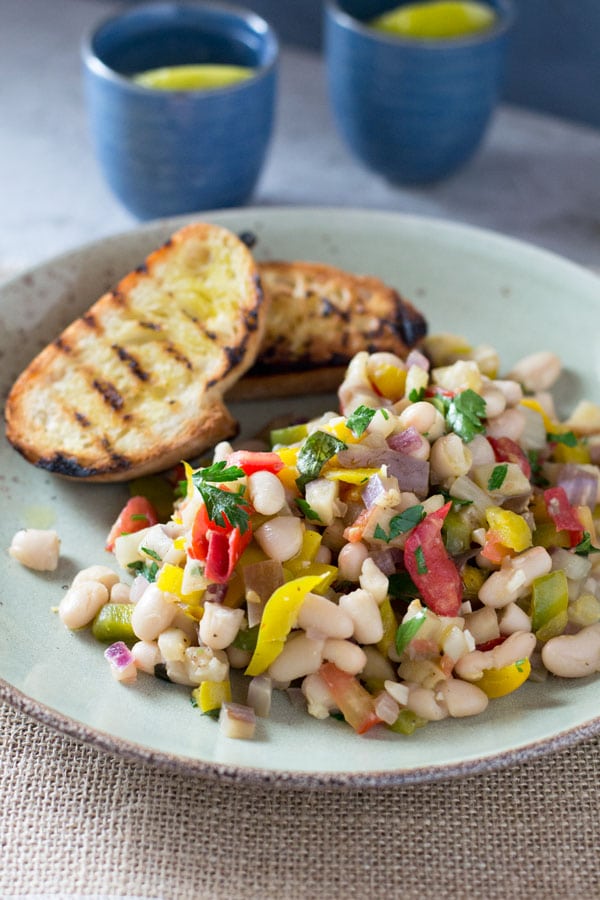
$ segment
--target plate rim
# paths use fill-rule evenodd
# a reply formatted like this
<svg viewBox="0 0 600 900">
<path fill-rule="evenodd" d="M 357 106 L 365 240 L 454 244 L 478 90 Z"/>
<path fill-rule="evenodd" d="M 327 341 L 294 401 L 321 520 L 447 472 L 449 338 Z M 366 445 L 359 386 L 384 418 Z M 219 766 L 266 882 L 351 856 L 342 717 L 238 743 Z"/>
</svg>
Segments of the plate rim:
<svg viewBox="0 0 600 900">
<path fill-rule="evenodd" d="M 600 730 L 600 715 L 545 737 L 530 740 L 519 746 L 461 761 L 395 769 L 333 772 L 259 768 L 247 765 L 221 763 L 151 748 L 80 721 L 34 698 L 0 676 L 0 699 L 35 721 L 60 733 L 107 753 L 179 774 L 238 784 L 270 784 L 291 789 L 322 788 L 375 788 L 436 782 L 496 771 L 565 749 L 598 734 Z M 95 238 L 49 257 L 20 271 L 0 284 L 0 304 L 4 293 L 46 269 L 67 265 L 73 260 L 107 245 L 162 232 L 168 233 L 192 221 L 214 221 L 234 230 L 235 218 L 256 216 L 273 219 L 299 214 L 303 218 L 341 215 L 355 219 L 399 223 L 407 227 L 426 228 L 491 242 L 500 248 L 527 254 L 571 270 L 574 275 L 590 285 L 600 287 L 599 274 L 579 263 L 541 246 L 494 230 L 451 219 L 390 210 L 352 207 L 295 205 L 291 206 L 253 206 L 209 211 L 151 220 L 120 231 Z"/>
</svg>

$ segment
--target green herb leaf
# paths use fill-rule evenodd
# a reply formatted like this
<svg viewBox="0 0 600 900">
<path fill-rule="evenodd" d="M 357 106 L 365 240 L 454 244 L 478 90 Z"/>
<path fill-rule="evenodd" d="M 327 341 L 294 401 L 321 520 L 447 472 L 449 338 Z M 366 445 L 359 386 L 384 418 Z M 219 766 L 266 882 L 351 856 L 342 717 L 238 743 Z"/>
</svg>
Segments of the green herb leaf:
<svg viewBox="0 0 600 900">
<path fill-rule="evenodd" d="M 385 421 L 388 421 L 389 419 L 389 415 L 388 411 L 384 408 L 380 408 L 380 410 L 381 414 Z"/>
<path fill-rule="evenodd" d="M 426 616 L 424 612 L 418 612 L 415 616 L 405 621 L 398 627 L 395 638 L 395 648 L 400 657 L 410 642 L 424 623 Z"/>
<path fill-rule="evenodd" d="M 590 532 L 584 531 L 582 540 L 574 547 L 574 552 L 579 555 L 586 556 L 591 553 L 600 553 L 600 549 L 591 544 L 591 537 Z"/>
<path fill-rule="evenodd" d="M 159 569 L 157 562 L 148 563 L 144 561 L 138 560 L 128 564 L 127 567 L 133 573 L 142 575 L 150 582 L 154 582 Z"/>
<path fill-rule="evenodd" d="M 297 457 L 297 467 L 300 475 L 296 482 L 301 490 L 306 483 L 317 478 L 326 462 L 339 452 L 348 446 L 333 435 L 320 431 L 315 431 L 306 438 Z"/>
<path fill-rule="evenodd" d="M 147 522 L 149 517 L 145 514 L 136 514 L 129 517 L 132 519 L 130 520 L 135 521 L 143 521 Z"/>
<path fill-rule="evenodd" d="M 414 403 L 422 401 L 425 397 L 425 388 L 421 386 L 418 390 L 414 388 L 409 392 L 408 399 Z"/>
<path fill-rule="evenodd" d="M 346 420 L 346 424 L 356 437 L 360 437 L 365 431 L 376 413 L 376 410 L 365 406 L 360 404 Z"/>
<path fill-rule="evenodd" d="M 162 559 L 159 554 L 155 551 L 142 545 L 140 549 L 143 553 L 159 563 L 161 563 Z"/>
<path fill-rule="evenodd" d="M 296 503 L 298 507 L 304 516 L 309 520 L 314 520 L 319 521 L 320 517 L 318 513 L 314 510 L 306 500 L 302 498 L 296 498 Z"/>
<path fill-rule="evenodd" d="M 407 572 L 392 573 L 388 578 L 388 591 L 391 597 L 398 600 L 404 600 L 413 599 L 418 596 L 418 590 L 414 583 Z"/>
<path fill-rule="evenodd" d="M 388 543 L 396 537 L 409 531 L 422 521 L 426 514 L 424 508 L 420 503 L 416 505 L 408 508 L 391 519 L 389 524 L 390 530 L 387 535 L 381 526 L 377 525 L 374 532 L 374 537 Z"/>
<path fill-rule="evenodd" d="M 503 463 L 494 467 L 489 477 L 487 487 L 489 492 L 500 489 L 506 478 L 508 467 L 508 463 Z"/>
<path fill-rule="evenodd" d="M 222 527 L 230 526 L 239 528 L 241 534 L 245 533 L 249 526 L 249 513 L 244 487 L 240 486 L 237 491 L 228 491 L 212 482 L 222 483 L 235 481 L 244 476 L 243 470 L 235 466 L 228 466 L 224 460 L 193 472 L 192 481 L 200 493 L 205 504 L 210 520 Z"/>
<path fill-rule="evenodd" d="M 486 404 L 484 398 L 471 389 L 467 389 L 449 400 L 446 419 L 453 432 L 468 444 L 477 434 L 485 432 L 485 427 L 482 422 L 486 413 Z"/>
<path fill-rule="evenodd" d="M 206 716 L 214 720 L 219 720 L 221 710 L 220 707 L 206 710 L 200 714 Z"/>
<path fill-rule="evenodd" d="M 546 438 L 549 443 L 556 443 L 564 445 L 568 447 L 576 447 L 578 442 L 575 435 L 571 430 L 564 433 L 547 433 Z"/>
<path fill-rule="evenodd" d="M 414 555 L 417 567 L 418 574 L 423 575 L 428 573 L 428 567 L 425 558 L 424 551 L 422 546 L 418 546 L 414 551 Z"/>
</svg>

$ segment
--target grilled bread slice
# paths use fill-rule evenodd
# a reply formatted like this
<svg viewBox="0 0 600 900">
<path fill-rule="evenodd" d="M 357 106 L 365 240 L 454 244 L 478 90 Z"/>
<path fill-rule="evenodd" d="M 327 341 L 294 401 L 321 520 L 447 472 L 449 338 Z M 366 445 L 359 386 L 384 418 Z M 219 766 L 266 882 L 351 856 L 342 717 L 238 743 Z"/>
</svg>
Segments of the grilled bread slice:
<svg viewBox="0 0 600 900">
<path fill-rule="evenodd" d="M 427 324 L 421 313 L 393 289 L 376 277 L 352 274 L 330 265 L 307 262 L 267 261 L 258 264 L 262 287 L 269 304 L 267 326 L 256 362 L 243 379 L 236 383 L 231 393 L 236 399 L 266 396 L 283 396 L 305 392 L 324 392 L 336 390 L 352 357 L 360 350 L 391 352 L 403 358 L 427 333 Z"/>
<path fill-rule="evenodd" d="M 222 402 L 222 395 L 255 360 L 265 326 L 267 306 L 261 291 L 255 262 L 246 245 L 227 229 L 199 222 L 178 230 L 164 246 L 151 254 L 140 268 L 127 275 L 35 358 L 14 384 L 6 405 L 7 438 L 29 462 L 58 474 L 91 481 L 120 481 L 167 468 L 184 458 L 192 458 L 216 442 L 236 433 L 237 423 Z"/>
</svg>

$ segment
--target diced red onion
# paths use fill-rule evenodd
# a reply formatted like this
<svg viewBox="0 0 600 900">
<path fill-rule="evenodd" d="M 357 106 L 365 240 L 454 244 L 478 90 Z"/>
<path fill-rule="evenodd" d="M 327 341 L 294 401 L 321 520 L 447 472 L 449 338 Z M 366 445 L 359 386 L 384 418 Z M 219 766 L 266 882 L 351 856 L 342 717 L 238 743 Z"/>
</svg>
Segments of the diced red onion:
<svg viewBox="0 0 600 900">
<path fill-rule="evenodd" d="M 369 509 L 373 507 L 381 496 L 385 493 L 386 489 L 379 475 L 373 475 L 367 482 L 362 492 L 362 499 L 365 507 Z"/>
<path fill-rule="evenodd" d="M 409 368 L 414 365 L 428 372 L 430 368 L 430 363 L 426 356 L 418 350 L 414 349 L 411 350 L 406 359 L 406 367 Z"/>
<path fill-rule="evenodd" d="M 564 488 L 570 503 L 574 506 L 589 506 L 594 509 L 598 492 L 598 477 L 592 472 L 572 463 L 560 465 L 559 473 L 556 484 Z"/>
<path fill-rule="evenodd" d="M 388 576 L 396 572 L 396 557 L 391 549 L 384 549 L 386 550 L 377 551 L 370 554 L 371 558 L 376 565 L 384 574 Z"/>
<path fill-rule="evenodd" d="M 421 446 L 421 437 L 419 433 L 413 426 L 410 426 L 403 431 L 394 434 L 387 438 L 387 445 L 393 450 L 405 453 L 409 453 Z"/>
<path fill-rule="evenodd" d="M 205 599 L 211 602 L 221 603 L 224 601 L 228 586 L 227 583 L 212 583 L 207 586 L 205 594 Z"/>
<path fill-rule="evenodd" d="M 127 646 L 123 641 L 119 641 L 112 644 L 105 650 L 104 655 L 108 662 L 119 671 L 126 669 L 130 665 L 135 662 L 133 655 Z"/>
<path fill-rule="evenodd" d="M 427 496 L 429 485 L 429 462 L 412 457 L 392 449 L 377 449 L 356 445 L 351 448 L 341 451 L 337 456 L 340 466 L 347 468 L 387 466 L 388 475 L 397 479 L 400 490 L 413 492 L 419 497 Z"/>
</svg>

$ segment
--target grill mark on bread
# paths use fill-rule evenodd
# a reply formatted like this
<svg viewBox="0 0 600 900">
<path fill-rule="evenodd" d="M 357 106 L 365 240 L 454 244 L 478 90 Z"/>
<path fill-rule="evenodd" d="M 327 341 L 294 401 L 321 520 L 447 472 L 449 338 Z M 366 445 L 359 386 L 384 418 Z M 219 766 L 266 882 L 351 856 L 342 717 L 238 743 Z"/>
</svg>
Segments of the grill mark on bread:
<svg viewBox="0 0 600 900">
<path fill-rule="evenodd" d="M 54 340 L 54 345 L 58 350 L 67 354 L 71 353 L 72 347 L 64 340 L 62 336 L 60 336 Z"/>
<path fill-rule="evenodd" d="M 193 371 L 194 367 L 188 357 L 177 347 L 171 342 L 164 344 L 164 351 L 169 354 L 188 369 L 189 371 Z"/>
<path fill-rule="evenodd" d="M 112 344 L 112 348 L 116 353 L 119 359 L 127 365 L 136 378 L 144 382 L 149 380 L 149 374 L 142 367 L 136 357 L 121 346 L 117 344 Z"/>
<path fill-rule="evenodd" d="M 116 471 L 128 470 L 131 466 L 131 461 L 127 458 L 114 452 L 110 454 L 111 465 L 102 467 L 82 466 L 73 456 L 69 456 L 57 451 L 53 456 L 42 457 L 35 463 L 38 467 L 53 473 L 69 477 L 87 478 Z"/>
<path fill-rule="evenodd" d="M 77 422 L 84 428 L 90 428 L 91 423 L 87 416 L 78 410 L 74 410 L 74 416 Z"/>
<path fill-rule="evenodd" d="M 92 386 L 102 397 L 105 402 L 116 412 L 123 408 L 124 402 L 125 401 L 115 386 L 110 382 L 98 379 L 94 379 L 92 382 Z"/>
</svg>

